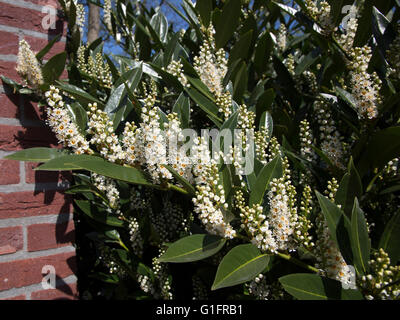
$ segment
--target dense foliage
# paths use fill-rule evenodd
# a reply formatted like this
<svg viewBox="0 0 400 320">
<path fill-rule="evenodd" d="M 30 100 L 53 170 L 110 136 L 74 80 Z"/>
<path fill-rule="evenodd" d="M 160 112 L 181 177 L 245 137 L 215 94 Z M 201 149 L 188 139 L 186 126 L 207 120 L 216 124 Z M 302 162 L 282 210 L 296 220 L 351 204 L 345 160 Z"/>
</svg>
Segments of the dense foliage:
<svg viewBox="0 0 400 320">
<path fill-rule="evenodd" d="M 85 237 L 80 246 L 91 262 L 84 298 L 177 299 L 400 299 L 400 188 L 399 173 L 400 137 L 399 116 L 400 64 L 399 1 L 296 0 L 290 6 L 281 1 L 257 0 L 220 0 L 182 1 L 182 12 L 174 8 L 188 24 L 188 29 L 176 32 L 160 10 L 141 7 L 134 0 L 98 1 L 104 9 L 104 26 L 126 54 L 118 56 L 104 55 L 102 38 L 86 46 L 81 40 L 82 20 L 81 6 L 72 1 L 60 0 L 68 23 L 68 48 L 45 63 L 41 60 L 51 45 L 35 55 L 26 42 L 21 42 L 17 72 L 26 80 L 22 85 L 3 77 L 3 81 L 42 106 L 46 121 L 64 146 L 64 150 L 40 148 L 25 150 L 8 157 L 17 160 L 44 162 L 37 170 L 73 170 L 74 182 L 67 192 L 74 195 L 76 216 L 85 222 Z M 217 137 L 204 129 L 230 134 L 235 142 Z M 65 67 L 68 72 L 68 80 L 58 80 Z M 225 152 L 211 152 L 211 142 Z M 190 141 L 190 148 L 183 148 Z"/>
</svg>

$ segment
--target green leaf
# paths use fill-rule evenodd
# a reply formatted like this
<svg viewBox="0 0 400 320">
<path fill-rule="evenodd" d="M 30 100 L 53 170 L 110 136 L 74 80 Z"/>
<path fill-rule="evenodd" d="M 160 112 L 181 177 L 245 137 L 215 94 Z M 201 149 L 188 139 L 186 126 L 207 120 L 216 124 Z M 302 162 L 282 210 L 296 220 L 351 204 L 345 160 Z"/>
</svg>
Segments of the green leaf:
<svg viewBox="0 0 400 320">
<path fill-rule="evenodd" d="M 50 41 L 48 43 L 45 47 L 36 54 L 36 58 L 39 60 L 43 60 L 41 59 L 49 52 L 56 42 L 57 42 L 61 39 L 62 35 L 62 33 L 61 33 L 57 35 Z"/>
<path fill-rule="evenodd" d="M 217 49 L 224 47 L 225 45 L 232 36 L 236 29 L 239 23 L 240 19 L 241 9 L 241 5 L 240 0 L 229 0 L 225 2 L 223 7 L 221 16 L 218 19 L 218 21 L 215 27 L 216 32 L 215 36 L 216 46 Z"/>
<path fill-rule="evenodd" d="M 211 290 L 215 290 L 240 284 L 253 279 L 267 267 L 269 263 L 269 256 L 265 254 L 261 254 L 259 250 L 252 244 L 243 244 L 235 247 L 226 254 L 219 265 L 217 271 Z"/>
<path fill-rule="evenodd" d="M 353 264 L 353 257 L 351 247 L 351 224 L 349 219 L 338 206 L 331 201 L 326 197 L 322 195 L 317 191 L 315 191 L 323 214 L 327 223 L 330 233 L 331 238 L 336 244 L 343 256 L 343 257 L 348 264 Z"/>
<path fill-rule="evenodd" d="M 32 148 L 19 151 L 5 157 L 3 158 L 5 159 L 22 161 L 39 162 L 45 162 L 62 156 L 66 153 L 59 149 L 51 148 L 39 147 L 37 148 Z"/>
<path fill-rule="evenodd" d="M 187 128 L 189 127 L 190 115 L 190 101 L 188 97 L 182 92 L 179 96 L 174 105 L 172 109 L 172 112 L 174 112 L 178 114 L 181 125 L 183 129 Z"/>
<path fill-rule="evenodd" d="M 251 48 L 251 44 L 253 35 L 253 30 L 249 30 L 249 31 L 242 35 L 241 36 L 239 40 L 235 44 L 232 49 L 230 53 L 229 60 L 229 64 L 239 59 L 247 60 L 248 54 Z"/>
<path fill-rule="evenodd" d="M 342 210 L 349 216 L 351 214 L 355 197 L 360 198 L 363 193 L 363 189 L 361 180 L 357 170 L 354 165 L 352 157 L 349 162 L 348 168 L 348 172 L 344 175 L 341 181 L 335 197 L 335 202 L 341 205 Z"/>
<path fill-rule="evenodd" d="M 212 0 L 202 0 L 200 1 L 196 1 L 196 5 L 195 7 L 199 13 L 203 25 L 207 27 L 209 24 L 211 20 L 211 15 L 213 4 L 212 5 Z"/>
<path fill-rule="evenodd" d="M 388 254 L 391 260 L 391 265 L 396 265 L 400 259 L 400 211 L 393 216 L 387 224 L 385 229 L 380 239 L 379 247 L 385 250 Z"/>
<path fill-rule="evenodd" d="M 169 246 L 167 250 L 158 260 L 161 262 L 167 262 L 180 263 L 191 262 L 201 260 L 211 256 L 220 251 L 225 244 L 226 240 L 220 237 L 212 235 L 204 234 L 196 234 L 181 239 L 173 243 Z"/>
<path fill-rule="evenodd" d="M 370 256 L 370 251 L 371 247 L 366 220 L 364 214 L 359 205 L 357 198 L 355 198 L 354 203 L 351 219 L 351 241 L 354 260 L 355 266 L 358 272 L 364 274 L 368 271 L 368 264 Z"/>
<path fill-rule="evenodd" d="M 358 109 L 357 106 L 356 100 L 352 94 L 343 89 L 339 87 L 335 87 L 335 90 L 338 95 L 339 96 L 354 110 L 357 112 Z"/>
<path fill-rule="evenodd" d="M 42 68 L 42 72 L 44 80 L 46 83 L 50 84 L 52 83 L 60 77 L 64 70 L 67 57 L 67 52 L 63 52 L 58 54 L 52 57 Z"/>
<path fill-rule="evenodd" d="M 110 216 L 105 210 L 103 211 L 98 208 L 94 203 L 84 200 L 75 200 L 76 205 L 80 208 L 82 212 L 92 219 L 103 224 L 115 227 L 122 227 L 124 224 L 124 222 L 120 220 L 115 216 Z"/>
<path fill-rule="evenodd" d="M 114 114 L 124 96 L 123 95 L 125 92 L 125 82 L 117 87 L 112 91 L 110 96 L 105 107 L 103 111 L 107 113 L 110 117 L 112 112 Z"/>
<path fill-rule="evenodd" d="M 307 55 L 302 57 L 302 58 L 297 65 L 295 70 L 295 74 L 298 75 L 302 74 L 305 71 L 317 61 L 320 57 L 320 51 L 319 49 L 315 49 Z"/>
<path fill-rule="evenodd" d="M 269 140 L 272 136 L 273 130 L 273 120 L 271 114 L 267 111 L 265 111 L 261 116 L 260 122 L 259 125 L 260 131 L 262 127 L 268 130 L 268 136 Z"/>
<path fill-rule="evenodd" d="M 100 108 L 104 108 L 104 104 L 96 98 L 92 96 L 85 91 L 78 87 L 73 85 L 64 83 L 59 81 L 55 81 L 58 83 L 57 87 L 62 90 L 68 93 L 78 100 L 82 106 L 85 106 L 90 103 L 97 103 Z"/>
<path fill-rule="evenodd" d="M 86 134 L 86 127 L 88 120 L 87 113 L 83 107 L 77 102 L 75 102 L 70 105 L 66 105 L 66 107 L 69 111 L 73 119 L 82 135 L 85 136 Z"/>
<path fill-rule="evenodd" d="M 250 206 L 261 203 L 265 192 L 269 189 L 270 182 L 275 178 L 279 178 L 283 175 L 282 166 L 282 161 L 279 155 L 262 168 L 252 189 L 249 200 L 249 204 Z"/>
<path fill-rule="evenodd" d="M 210 91 L 208 88 L 200 79 L 187 76 L 187 78 L 190 84 L 201 93 L 205 96 L 212 101 L 214 101 L 214 96 Z"/>
<path fill-rule="evenodd" d="M 243 100 L 243 95 L 247 89 L 248 81 L 248 75 L 246 62 L 242 61 L 239 66 L 236 74 L 234 80 L 233 85 L 234 89 L 233 94 L 233 99 L 239 103 Z"/>
<path fill-rule="evenodd" d="M 216 121 L 219 125 L 220 127 L 222 120 L 217 116 L 218 112 L 218 106 L 213 102 L 206 97 L 197 90 L 191 87 L 192 88 L 185 88 L 185 90 L 193 101 L 204 111 L 209 115 L 211 119 Z"/>
<path fill-rule="evenodd" d="M 161 11 L 160 11 L 153 15 L 153 16 L 150 21 L 150 25 L 151 25 L 158 36 L 161 42 L 165 43 L 167 39 L 168 27 L 168 22 L 164 15 L 163 15 Z"/>
<path fill-rule="evenodd" d="M 262 94 L 257 101 L 256 108 L 256 118 L 255 123 L 260 129 L 262 125 L 263 126 L 266 127 L 265 122 L 261 121 L 260 122 L 261 118 L 265 113 L 266 116 L 265 111 L 266 111 L 270 110 L 276 96 L 274 89 L 270 88 L 262 93 Z M 267 116 L 266 119 L 268 118 Z"/>
<path fill-rule="evenodd" d="M 314 274 L 299 273 L 297 274 L 290 274 L 279 278 L 279 281 L 285 290 L 294 297 L 300 300 L 363 300 L 362 294 L 356 290 L 347 290 L 343 289 L 341 283 L 338 281 L 327 278 Z"/>
</svg>

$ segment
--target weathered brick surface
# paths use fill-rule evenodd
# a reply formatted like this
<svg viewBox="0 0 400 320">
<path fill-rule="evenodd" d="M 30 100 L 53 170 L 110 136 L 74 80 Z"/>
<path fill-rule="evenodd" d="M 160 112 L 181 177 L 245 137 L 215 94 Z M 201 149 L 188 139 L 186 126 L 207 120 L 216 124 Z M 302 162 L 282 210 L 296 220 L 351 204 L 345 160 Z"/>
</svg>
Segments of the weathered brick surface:
<svg viewBox="0 0 400 320">
<path fill-rule="evenodd" d="M 18 42 L 18 36 L 19 35 L 8 32 L 0 31 L 0 54 L 17 54 L 18 52 L 18 47 L 14 44 Z"/>
<path fill-rule="evenodd" d="M 42 110 L 23 96 L 16 95 L 10 87 L 0 81 L 0 253 L 3 262 L 0 264 L 0 289 L 3 300 L 46 299 L 76 299 L 78 296 L 76 283 L 65 283 L 64 279 L 75 273 L 75 251 L 71 250 L 74 239 L 74 228 L 73 221 L 68 221 L 72 208 L 72 198 L 54 190 L 57 183 L 70 179 L 71 175 L 33 170 L 38 164 L 26 163 L 21 166 L 20 162 L 1 159 L 1 154 L 33 147 L 53 147 L 60 148 L 54 135 L 44 123 Z M 60 7 L 58 0 L 27 0 L 23 1 L 3 0 L 0 4 L 0 74 L 17 81 L 23 82 L 15 70 L 17 58 L 19 40 L 23 38 L 29 43 L 33 51 L 37 52 L 59 33 L 64 37 L 56 43 L 43 60 L 48 60 L 56 54 L 65 50 L 66 23 L 57 18 L 56 29 L 43 30 L 42 19 L 49 13 L 42 13 L 42 6 Z M 57 275 L 57 290 L 41 290 L 40 284 L 44 275 L 41 272 L 44 265 L 54 265 Z M 51 223 L 43 220 L 42 216 L 59 214 L 60 223 Z M 67 77 L 67 72 L 63 71 L 62 79 Z M 11 289 L 20 288 L 17 292 Z M 67 251 L 68 253 L 54 253 Z"/>
<path fill-rule="evenodd" d="M 5 94 L 0 94 L 0 117 L 3 118 L 16 118 L 20 116 L 19 105 L 19 97 L 16 95 L 11 94 L 7 94 L 3 93 Z M 1 83 L 0 81 L 0 85 L 1 87 Z"/>
<path fill-rule="evenodd" d="M 3 254 L 7 254 L 17 252 L 17 251 L 22 249 L 23 247 L 23 240 L 22 227 L 18 226 L 14 227 L 8 227 L 0 228 L 0 255 Z"/>
<path fill-rule="evenodd" d="M 0 160 L 0 185 L 18 184 L 20 181 L 20 176 L 19 178 L 20 171 L 19 164 L 17 161 L 9 160 Z"/>
<path fill-rule="evenodd" d="M 55 35 L 62 33 L 65 35 L 66 33 L 65 23 L 57 17 L 56 24 L 56 28 L 54 29 L 45 30 L 42 25 L 42 21 L 44 17 L 46 17 L 47 13 L 43 13 L 39 11 L 25 8 L 6 3 L 0 2 L 0 24 L 34 31 L 46 34 L 50 36 Z"/>
<path fill-rule="evenodd" d="M 56 273 L 56 279 L 62 279 L 76 273 L 76 268 L 75 253 L 73 252 L 59 254 L 46 256 L 42 257 L 27 259 L 13 261 L 0 263 L 0 291 L 15 288 L 23 287 L 29 285 L 41 283 L 42 279 L 47 274 L 42 274 L 42 270 L 44 266 L 49 265 L 54 266 Z"/>
<path fill-rule="evenodd" d="M 78 298 L 77 288 L 76 284 L 64 284 L 58 288 L 38 291 L 31 294 L 31 299 L 34 300 L 74 300 Z"/>
<path fill-rule="evenodd" d="M 55 224 L 36 224 L 28 226 L 27 230 L 28 238 L 28 252 L 44 250 L 51 248 L 55 248 L 67 245 L 71 245 L 74 240 L 74 225 L 73 221 L 68 221 L 70 222 Z"/>
<path fill-rule="evenodd" d="M 70 196 L 63 195 L 63 193 L 52 190 L 47 190 L 35 193 L 37 192 L 32 191 L 9 193 L 0 193 L 0 219 L 9 218 L 14 218 L 45 215 L 54 214 L 66 214 L 72 212 L 72 201 Z"/>
<path fill-rule="evenodd" d="M 55 147 L 57 144 L 57 140 L 54 135 L 48 127 L 26 127 L 18 126 L 0 125 L 0 150 L 9 151 L 15 151 L 33 147 Z"/>
</svg>

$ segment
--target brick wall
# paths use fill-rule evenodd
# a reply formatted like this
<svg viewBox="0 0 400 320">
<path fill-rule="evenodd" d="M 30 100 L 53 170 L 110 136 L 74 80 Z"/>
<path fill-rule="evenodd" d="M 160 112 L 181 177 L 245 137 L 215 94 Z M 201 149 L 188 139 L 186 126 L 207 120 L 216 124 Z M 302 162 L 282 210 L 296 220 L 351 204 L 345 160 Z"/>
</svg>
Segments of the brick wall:
<svg viewBox="0 0 400 320">
<path fill-rule="evenodd" d="M 21 96 L 15 96 L 0 80 L 0 299 L 73 299 L 77 298 L 75 250 L 73 243 L 74 239 L 74 224 L 72 218 L 72 210 L 71 199 L 61 193 L 68 183 L 61 174 L 32 171 L 36 164 L 1 159 L 17 150 L 40 146 L 48 147 L 56 146 L 57 141 L 41 119 L 41 114 L 36 105 L 24 100 Z M 63 37 L 44 58 L 46 59 L 65 49 L 66 26 L 61 20 L 57 19 L 56 29 L 44 30 L 42 26 L 42 20 L 47 13 L 41 13 L 44 5 L 58 5 L 56 0 L 0 0 L 0 73 L 13 79 L 20 81 L 15 70 L 19 40 L 24 39 L 30 44 L 33 50 L 40 51 L 56 34 L 63 33 Z M 42 280 L 46 274 L 42 274 L 42 268 L 47 265 L 53 266 L 56 272 L 56 289 L 43 289 Z"/>
</svg>

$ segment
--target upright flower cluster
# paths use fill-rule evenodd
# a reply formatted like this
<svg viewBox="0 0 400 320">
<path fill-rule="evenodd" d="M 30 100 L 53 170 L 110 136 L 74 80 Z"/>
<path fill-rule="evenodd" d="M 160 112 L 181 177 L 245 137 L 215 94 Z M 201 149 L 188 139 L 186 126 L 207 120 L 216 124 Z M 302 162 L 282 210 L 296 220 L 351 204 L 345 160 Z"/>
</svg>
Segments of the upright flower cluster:
<svg viewBox="0 0 400 320">
<path fill-rule="evenodd" d="M 356 6 L 352 6 L 350 10 L 351 10 L 350 14 L 350 18 L 347 22 L 345 30 L 345 33 L 342 33 L 339 38 L 338 41 L 341 45 L 345 51 L 350 51 L 353 47 L 354 41 L 356 34 L 358 26 L 357 10 Z"/>
<path fill-rule="evenodd" d="M 310 162 L 314 161 L 316 156 L 315 153 L 312 148 L 313 142 L 313 135 L 311 130 L 310 129 L 310 124 L 307 119 L 305 119 L 300 122 L 300 155 L 306 160 Z"/>
<path fill-rule="evenodd" d="M 321 149 L 324 153 L 330 160 L 333 164 L 339 168 L 343 169 L 346 167 L 343 165 L 344 161 L 345 153 L 342 142 L 342 138 L 335 125 L 335 122 L 330 111 L 329 103 L 324 100 L 317 100 L 314 104 L 314 108 L 319 126 L 320 135 L 319 136 L 321 145 Z"/>
<path fill-rule="evenodd" d="M 97 108 L 97 103 L 93 103 L 88 105 L 89 111 L 87 112 L 89 119 L 88 124 L 88 128 L 87 132 L 92 136 L 90 143 L 96 146 L 101 155 L 106 159 L 112 162 L 121 163 L 126 159 L 126 155 L 121 146 L 119 142 L 118 137 L 114 132 L 113 123 L 109 118 L 107 113 Z"/>
<path fill-rule="evenodd" d="M 284 51 L 285 47 L 286 49 L 287 35 L 287 29 L 284 23 L 281 23 L 278 30 L 277 40 L 277 44 L 280 51 Z"/>
<path fill-rule="evenodd" d="M 142 121 L 139 128 L 136 131 L 136 140 L 138 143 L 136 149 L 136 157 L 139 163 L 145 166 L 151 177 L 154 183 L 159 183 L 163 179 L 172 180 L 172 175 L 164 165 L 168 163 L 167 152 L 167 145 L 162 131 L 160 127 L 158 108 L 154 106 L 156 97 L 154 93 L 150 93 L 144 100 L 144 105 L 142 108 Z"/>
<path fill-rule="evenodd" d="M 355 48 L 350 51 L 350 55 L 352 59 L 348 64 L 348 68 L 350 69 L 350 81 L 352 93 L 356 100 L 356 105 L 359 118 L 375 119 L 378 115 L 378 105 L 381 104 L 381 98 L 379 94 L 382 82 L 381 81 L 376 73 L 369 74 L 367 70 L 372 56 L 371 49 L 368 45 L 361 48 Z"/>
<path fill-rule="evenodd" d="M 111 14 L 112 6 L 112 1 L 110 0 L 104 0 L 104 22 L 108 30 L 112 30 Z"/>
<path fill-rule="evenodd" d="M 296 191 L 291 182 L 290 172 L 288 160 L 285 156 L 282 161 L 283 169 L 283 175 L 280 179 L 274 178 L 270 184 L 270 190 L 268 193 L 270 212 L 268 217 L 270 226 L 272 228 L 274 237 L 277 245 L 277 250 L 294 250 L 294 245 L 293 236 L 295 229 L 298 224 L 298 219 L 297 208 L 295 204 Z"/>
<path fill-rule="evenodd" d="M 245 205 L 245 202 L 242 191 L 238 190 L 235 196 L 235 206 L 239 209 L 241 221 L 241 228 L 245 230 L 251 239 L 251 242 L 256 246 L 263 252 L 277 252 L 278 247 L 270 227 L 267 217 L 264 213 L 264 208 L 260 205 L 253 205 L 251 208 Z"/>
<path fill-rule="evenodd" d="M 138 221 L 135 217 L 131 217 L 130 220 L 128 227 L 129 227 L 129 231 L 130 239 L 132 247 L 134 253 L 140 257 L 142 256 L 143 252 L 143 239 L 140 232 L 140 226 Z"/>
<path fill-rule="evenodd" d="M 198 184 L 196 188 L 196 196 L 192 199 L 194 204 L 194 212 L 198 214 L 199 219 L 201 220 L 207 231 L 211 234 L 219 235 L 223 237 L 231 239 L 235 237 L 236 232 L 229 223 L 226 222 L 224 216 L 224 210 L 228 210 L 228 205 L 225 201 L 225 193 L 223 187 L 219 181 L 218 167 L 216 162 L 213 160 L 208 164 L 201 164 L 202 168 L 201 173 L 201 184 Z"/>
<path fill-rule="evenodd" d="M 80 132 L 66 108 L 62 97 L 59 93 L 59 89 L 52 86 L 45 94 L 49 108 L 46 109 L 47 117 L 46 123 L 51 127 L 59 142 L 65 146 L 71 148 L 77 154 L 91 154 L 92 152 L 89 146 L 89 142 L 85 138 Z"/>
<path fill-rule="evenodd" d="M 24 40 L 19 41 L 19 48 L 17 60 L 17 65 L 16 70 L 19 75 L 25 80 L 26 80 L 27 84 L 36 89 L 44 83 L 43 77 L 41 69 L 39 62 L 36 58 L 36 55 L 32 51 L 29 44 Z"/>
<path fill-rule="evenodd" d="M 231 110 L 232 103 L 230 93 L 223 90 L 223 80 L 227 71 L 227 61 L 225 57 L 225 52 L 222 48 L 217 51 L 215 45 L 214 35 L 215 31 L 211 23 L 207 29 L 203 26 L 202 28 L 205 34 L 205 39 L 200 49 L 199 55 L 194 58 L 194 68 L 197 72 L 203 82 L 215 96 L 217 105 L 219 106 L 220 112 L 224 114 L 225 118 L 228 118 L 232 111 Z"/>
</svg>

